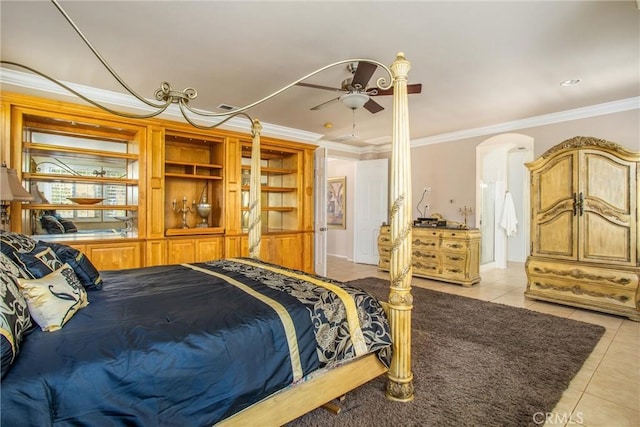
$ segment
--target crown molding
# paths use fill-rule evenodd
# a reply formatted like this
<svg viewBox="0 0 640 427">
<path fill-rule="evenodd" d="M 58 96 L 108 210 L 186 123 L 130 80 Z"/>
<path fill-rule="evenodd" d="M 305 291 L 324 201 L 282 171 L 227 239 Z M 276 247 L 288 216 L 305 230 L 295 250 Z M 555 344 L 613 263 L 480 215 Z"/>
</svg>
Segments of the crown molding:
<svg viewBox="0 0 640 427">
<path fill-rule="evenodd" d="M 529 128 L 597 116 L 637 109 L 640 109 L 640 97 L 634 97 L 625 99 L 569 110 L 512 121 L 488 126 L 475 128 L 416 139 L 411 142 L 411 148 L 422 146 L 441 143 L 488 135 L 504 133 Z"/>
<path fill-rule="evenodd" d="M 78 101 L 77 97 L 54 83 L 35 74 L 0 67 L 0 85 L 8 85 L 32 90 L 42 93 L 46 93 L 59 96 Z M 151 107 L 142 104 L 132 96 L 116 92 L 99 89 L 91 87 L 63 81 L 63 83 L 90 99 L 102 104 L 123 109 L 130 112 L 135 111 L 147 113 L 154 111 Z M 323 135 L 315 133 L 268 123 L 261 123 L 263 127 L 262 134 L 278 138 L 316 144 Z M 246 119 L 232 118 L 219 128 L 246 133 L 251 132 L 251 127 Z M 186 122 L 177 105 L 172 105 L 165 111 L 157 117 L 177 121 Z M 220 122 L 222 118 L 206 117 L 197 117 L 196 122 L 207 127 Z M 153 102 L 157 100 L 148 99 Z"/>
<path fill-rule="evenodd" d="M 637 109 L 640 109 L 640 96 L 538 116 L 492 125 L 415 139 L 410 142 L 412 148 L 488 135 L 504 133 L 534 127 Z M 329 149 L 360 155 L 384 153 L 391 150 L 391 144 L 357 147 L 337 142 L 322 140 L 322 134 L 266 123 L 262 123 L 263 127 L 262 134 L 285 139 L 316 144 Z M 0 67 L 0 85 L 9 85 L 62 96 L 75 100 L 79 99 L 52 82 L 33 74 Z M 98 102 L 130 110 L 148 112 L 152 111 L 149 106 L 141 105 L 131 96 L 125 94 L 103 90 L 67 82 L 63 82 L 77 91 Z M 246 120 L 234 118 L 225 123 L 221 128 L 245 133 L 250 132 L 250 127 Z M 185 121 L 176 105 L 171 105 L 160 117 L 178 121 Z M 198 118 L 198 122 L 209 126 L 219 122 L 218 118 Z M 383 141 L 386 137 L 375 139 L 376 142 Z"/>
</svg>

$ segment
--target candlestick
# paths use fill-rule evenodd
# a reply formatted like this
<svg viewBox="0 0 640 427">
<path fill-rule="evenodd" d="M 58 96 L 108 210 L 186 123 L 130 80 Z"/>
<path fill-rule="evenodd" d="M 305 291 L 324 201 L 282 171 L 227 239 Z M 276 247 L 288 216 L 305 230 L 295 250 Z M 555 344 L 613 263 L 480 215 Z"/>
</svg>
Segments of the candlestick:
<svg viewBox="0 0 640 427">
<path fill-rule="evenodd" d="M 186 229 L 191 228 L 187 224 L 187 213 L 193 213 L 195 209 L 194 210 L 195 204 L 195 199 L 189 207 L 187 204 L 187 198 L 185 195 L 182 200 L 182 207 L 177 210 L 177 203 L 176 199 L 173 199 L 172 204 L 173 211 L 182 215 L 182 227 L 180 228 Z"/>
<path fill-rule="evenodd" d="M 467 216 L 471 214 L 473 211 L 472 207 L 470 207 L 464 206 L 464 207 L 459 209 L 459 211 L 464 217 L 464 228 L 468 228 L 467 223 Z"/>
</svg>

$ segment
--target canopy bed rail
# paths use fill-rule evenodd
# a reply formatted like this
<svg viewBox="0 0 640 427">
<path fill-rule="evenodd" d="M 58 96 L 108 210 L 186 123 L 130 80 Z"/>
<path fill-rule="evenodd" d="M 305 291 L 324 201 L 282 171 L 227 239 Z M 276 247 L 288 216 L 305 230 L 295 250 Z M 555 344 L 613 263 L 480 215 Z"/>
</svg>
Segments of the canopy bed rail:
<svg viewBox="0 0 640 427">
<path fill-rule="evenodd" d="M 260 139 L 262 125 L 247 114 L 251 108 L 268 100 L 306 79 L 334 66 L 356 62 L 366 62 L 381 67 L 392 78 L 388 85 L 385 78 L 379 78 L 376 83 L 379 89 L 387 90 L 393 88 L 392 143 L 390 190 L 392 205 L 390 211 L 391 249 L 389 278 L 390 282 L 389 296 L 385 308 L 388 317 L 393 345 L 392 359 L 388 370 L 374 355 L 365 355 L 322 373 L 312 374 L 305 381 L 287 388 L 222 421 L 221 425 L 280 424 L 291 420 L 336 398 L 386 372 L 388 376 L 386 394 L 389 399 L 406 402 L 412 400 L 414 392 L 411 365 L 411 319 L 412 301 L 411 288 L 412 266 L 411 175 L 409 117 L 407 80 L 410 64 L 401 51 L 390 67 L 371 59 L 347 59 L 327 65 L 299 79 L 271 94 L 246 106 L 224 113 L 210 113 L 191 108 L 188 103 L 198 95 L 192 87 L 180 92 L 174 91 L 169 83 L 163 82 L 156 92 L 156 98 L 160 104 L 144 101 L 145 109 L 154 111 L 139 115 L 116 111 L 91 100 L 55 79 L 30 67 L 10 61 L 1 60 L 2 64 L 22 68 L 39 75 L 59 85 L 85 101 L 107 112 L 127 118 L 147 118 L 157 116 L 166 110 L 170 104 L 177 104 L 186 121 L 193 126 L 202 129 L 211 129 L 219 126 L 234 117 L 243 116 L 249 120 L 252 138 L 252 145 L 249 198 L 249 257 L 259 259 L 261 238 L 261 224 Z M 131 90 L 101 57 L 55 0 L 51 0 L 109 71 L 129 93 L 142 101 L 141 97 Z M 193 116 L 212 124 L 207 126 L 193 122 Z"/>
</svg>

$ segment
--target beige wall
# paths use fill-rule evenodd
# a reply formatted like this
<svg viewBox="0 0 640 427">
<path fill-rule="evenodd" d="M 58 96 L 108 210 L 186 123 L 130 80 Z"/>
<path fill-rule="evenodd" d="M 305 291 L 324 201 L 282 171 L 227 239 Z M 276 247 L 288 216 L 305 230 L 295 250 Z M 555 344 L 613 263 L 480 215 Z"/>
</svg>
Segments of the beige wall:
<svg viewBox="0 0 640 427">
<path fill-rule="evenodd" d="M 416 147 L 411 150 L 412 166 L 412 197 L 414 201 L 413 213 L 414 217 L 419 216 L 415 207 L 425 187 L 432 187 L 432 192 L 428 198 L 431 208 L 430 213 L 437 212 L 449 220 L 462 221 L 462 217 L 458 211 L 461 206 L 476 206 L 476 146 L 497 133 L 473 138 Z M 512 131 L 534 138 L 534 158 L 538 157 L 548 149 L 565 140 L 575 136 L 591 136 L 615 142 L 632 151 L 640 151 L 640 109 L 623 112 Z M 469 217 L 469 224 L 475 224 L 475 214 Z"/>
<path fill-rule="evenodd" d="M 327 163 L 327 178 L 346 176 L 346 229 L 341 229 L 329 228 L 327 236 L 327 254 L 346 258 L 350 260 L 354 258 L 353 212 L 353 208 L 355 175 L 355 163 L 357 159 L 352 160 L 331 158 Z"/>
</svg>

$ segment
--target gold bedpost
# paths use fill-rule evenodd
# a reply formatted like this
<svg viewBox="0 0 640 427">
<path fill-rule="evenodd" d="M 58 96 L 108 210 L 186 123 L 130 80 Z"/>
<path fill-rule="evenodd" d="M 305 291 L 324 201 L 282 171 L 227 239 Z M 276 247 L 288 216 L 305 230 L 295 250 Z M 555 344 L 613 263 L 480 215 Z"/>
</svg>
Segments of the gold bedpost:
<svg viewBox="0 0 640 427">
<path fill-rule="evenodd" d="M 259 120 L 255 119 L 252 123 L 252 135 L 253 139 L 252 144 L 250 178 L 249 201 L 249 224 L 248 228 L 249 250 L 249 256 L 255 259 L 259 259 L 260 255 L 261 231 L 261 199 L 260 195 L 261 191 L 261 178 L 260 135 L 262 126 Z"/>
<path fill-rule="evenodd" d="M 393 124 L 390 191 L 392 203 L 390 218 L 391 241 L 390 274 L 389 317 L 393 342 L 393 356 L 388 375 L 386 394 L 389 399 L 400 401 L 412 401 L 414 396 L 413 377 L 411 370 L 411 312 L 413 300 L 411 293 L 412 266 L 411 262 L 412 254 L 411 175 L 410 143 L 407 88 L 407 75 L 411 64 L 404 58 L 404 53 L 400 52 L 391 67 L 393 75 Z"/>
</svg>

